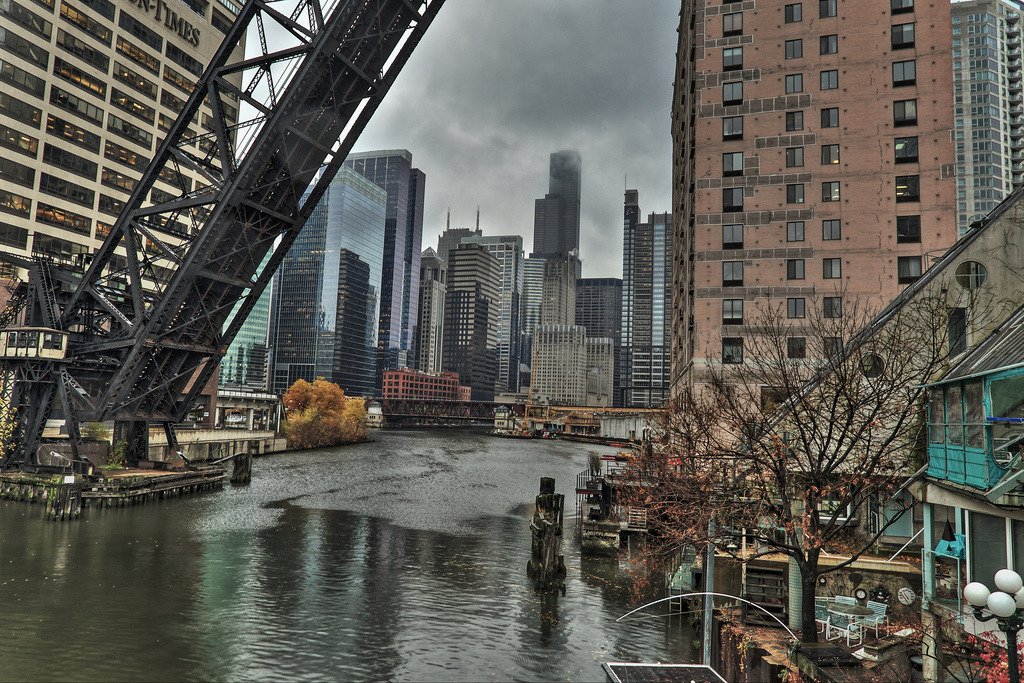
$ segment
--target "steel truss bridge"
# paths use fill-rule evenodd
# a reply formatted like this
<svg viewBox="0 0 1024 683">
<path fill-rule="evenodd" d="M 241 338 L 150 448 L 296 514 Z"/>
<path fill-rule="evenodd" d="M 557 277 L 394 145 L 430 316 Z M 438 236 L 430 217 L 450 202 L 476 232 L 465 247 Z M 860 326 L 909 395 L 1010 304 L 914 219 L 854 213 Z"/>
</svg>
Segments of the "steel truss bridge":
<svg viewBox="0 0 1024 683">
<path fill-rule="evenodd" d="M 413 420 L 432 421 L 476 421 L 493 422 L 495 409 L 502 407 L 509 409 L 510 413 L 522 417 L 524 409 L 523 405 L 489 402 L 459 401 L 440 401 L 421 399 L 374 399 L 380 405 L 384 416 L 392 421 L 396 420 L 407 421 Z"/>
<path fill-rule="evenodd" d="M 115 419 L 115 439 L 128 443 L 130 461 L 145 458 L 150 423 L 164 425 L 170 445 L 177 446 L 172 424 L 183 420 L 302 227 L 441 6 L 444 0 L 248 0 L 138 183 L 104 243 L 85 265 L 38 257 L 0 256 L 29 272 L 0 316 L 0 329 L 15 346 L 17 330 L 34 329 L 47 338 L 47 349 L 3 351 L 0 381 L 1 466 L 34 464 L 46 421 L 58 404 L 67 423 L 74 460 L 79 461 L 80 422 Z M 149 200 L 156 178 L 175 179 L 181 191 L 156 203 Z M 244 35 L 259 51 L 254 57 L 235 54 Z M 185 170 L 204 179 L 195 186 L 186 181 Z M 199 111 L 205 103 L 212 115 Z"/>
</svg>

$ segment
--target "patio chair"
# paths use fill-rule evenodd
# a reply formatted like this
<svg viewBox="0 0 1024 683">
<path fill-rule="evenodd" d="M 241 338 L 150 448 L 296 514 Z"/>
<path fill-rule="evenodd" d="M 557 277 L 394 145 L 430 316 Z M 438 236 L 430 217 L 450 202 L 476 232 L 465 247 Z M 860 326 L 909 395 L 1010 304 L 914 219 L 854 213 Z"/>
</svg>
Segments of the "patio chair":
<svg viewBox="0 0 1024 683">
<path fill-rule="evenodd" d="M 884 624 L 888 633 L 887 614 L 887 604 L 868 600 L 866 606 L 874 612 L 873 616 L 865 618 L 863 622 L 865 626 L 874 628 L 876 639 L 879 635 L 879 626 Z"/>
<path fill-rule="evenodd" d="M 819 632 L 825 632 L 829 614 L 828 613 L 829 599 L 824 597 L 815 597 L 815 619 Z"/>
<path fill-rule="evenodd" d="M 836 604 L 852 605 L 856 605 L 856 599 L 851 596 L 835 596 L 834 600 Z"/>
<path fill-rule="evenodd" d="M 851 640 L 855 638 L 857 643 L 860 644 L 863 638 L 863 628 L 861 624 L 845 615 L 829 613 L 826 625 L 826 640 L 833 640 L 833 632 L 837 633 L 836 638 L 845 634 L 847 646 L 851 646 Z"/>
</svg>

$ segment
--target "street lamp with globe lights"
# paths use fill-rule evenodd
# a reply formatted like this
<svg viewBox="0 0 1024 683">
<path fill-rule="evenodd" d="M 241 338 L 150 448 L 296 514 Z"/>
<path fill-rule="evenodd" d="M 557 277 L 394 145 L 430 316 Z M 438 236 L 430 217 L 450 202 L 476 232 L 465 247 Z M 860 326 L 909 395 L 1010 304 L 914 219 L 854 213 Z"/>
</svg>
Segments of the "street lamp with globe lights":
<svg viewBox="0 0 1024 683">
<path fill-rule="evenodd" d="M 995 573 L 994 581 L 998 590 L 990 592 L 986 586 L 978 582 L 970 582 L 963 590 L 964 599 L 973 607 L 975 619 L 980 622 L 986 622 L 996 618 L 998 627 L 1006 636 L 1006 646 L 1008 662 L 1009 683 L 1020 683 L 1017 644 L 1017 634 L 1024 624 L 1024 613 L 1018 610 L 1024 607 L 1024 581 L 1018 573 L 1009 569 L 1002 569 Z M 991 615 L 983 616 L 982 608 L 987 608 Z"/>
</svg>

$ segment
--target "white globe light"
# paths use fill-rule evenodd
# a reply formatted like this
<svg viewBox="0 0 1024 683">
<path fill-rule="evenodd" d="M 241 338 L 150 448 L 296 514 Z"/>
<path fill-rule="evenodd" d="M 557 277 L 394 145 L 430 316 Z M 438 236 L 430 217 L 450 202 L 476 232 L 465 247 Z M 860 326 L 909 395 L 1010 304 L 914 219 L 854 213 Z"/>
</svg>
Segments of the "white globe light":
<svg viewBox="0 0 1024 683">
<path fill-rule="evenodd" d="M 1014 596 L 1024 586 L 1024 582 L 1018 573 L 1009 569 L 1002 569 L 996 572 L 994 579 L 996 585 L 1000 590 Z"/>
<path fill-rule="evenodd" d="M 995 591 L 990 594 L 987 601 L 988 608 L 992 613 L 998 617 L 1008 617 L 1016 612 L 1016 604 L 1014 598 L 1010 595 L 1001 591 Z"/>
<path fill-rule="evenodd" d="M 986 606 L 990 591 L 985 585 L 978 582 L 970 582 L 964 589 L 963 594 L 968 603 L 976 607 L 982 607 Z"/>
<path fill-rule="evenodd" d="M 1018 608 L 1024 608 L 1024 587 L 1019 591 L 1015 594 L 1015 602 Z"/>
</svg>

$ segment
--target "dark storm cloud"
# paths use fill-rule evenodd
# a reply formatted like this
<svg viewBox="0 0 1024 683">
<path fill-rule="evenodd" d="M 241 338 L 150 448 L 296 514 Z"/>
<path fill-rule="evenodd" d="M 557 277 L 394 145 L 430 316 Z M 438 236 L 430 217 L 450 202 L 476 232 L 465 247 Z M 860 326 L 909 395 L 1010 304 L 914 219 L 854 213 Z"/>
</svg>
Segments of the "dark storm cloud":
<svg viewBox="0 0 1024 683">
<path fill-rule="evenodd" d="M 414 162 L 427 176 L 423 247 L 435 246 L 450 206 L 453 227 L 472 226 L 479 205 L 484 234 L 523 234 L 528 252 L 532 242 L 534 200 L 547 192 L 548 154 L 561 149 L 577 149 L 582 155 L 581 255 L 586 277 L 621 275 L 622 200 L 625 183 L 639 190 L 642 212 L 670 210 L 671 149 L 670 112 L 679 0 L 448 0 L 355 148 L 359 150 L 402 148 L 412 151 Z"/>
</svg>

